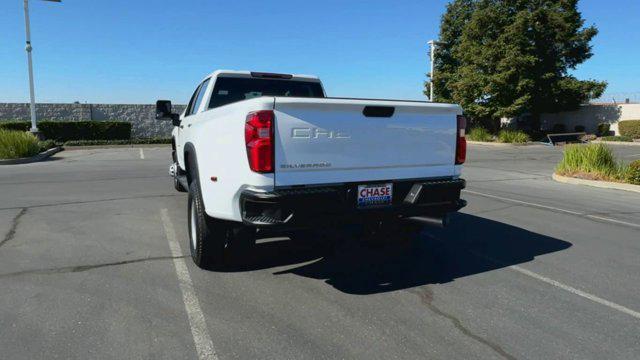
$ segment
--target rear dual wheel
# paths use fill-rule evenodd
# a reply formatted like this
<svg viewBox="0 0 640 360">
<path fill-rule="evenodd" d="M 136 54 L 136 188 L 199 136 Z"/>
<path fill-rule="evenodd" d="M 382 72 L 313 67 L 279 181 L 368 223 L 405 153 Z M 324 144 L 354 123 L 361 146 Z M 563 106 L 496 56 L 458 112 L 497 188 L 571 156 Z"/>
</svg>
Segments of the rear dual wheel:
<svg viewBox="0 0 640 360">
<path fill-rule="evenodd" d="M 195 264 L 201 268 L 211 270 L 220 269 L 229 264 L 229 260 L 243 255 L 254 242 L 255 238 L 253 229 L 248 228 L 222 220 L 210 217 L 205 212 L 199 185 L 197 179 L 193 179 L 190 185 L 188 210 L 189 224 L 189 239 L 191 256 Z"/>
<path fill-rule="evenodd" d="M 190 183 L 188 212 L 189 220 L 189 227 L 190 249 L 192 259 L 197 266 L 204 269 L 212 269 L 222 266 L 224 258 L 224 254 L 228 239 L 227 229 L 224 224 L 211 218 L 206 215 L 198 182 L 196 178 Z"/>
</svg>

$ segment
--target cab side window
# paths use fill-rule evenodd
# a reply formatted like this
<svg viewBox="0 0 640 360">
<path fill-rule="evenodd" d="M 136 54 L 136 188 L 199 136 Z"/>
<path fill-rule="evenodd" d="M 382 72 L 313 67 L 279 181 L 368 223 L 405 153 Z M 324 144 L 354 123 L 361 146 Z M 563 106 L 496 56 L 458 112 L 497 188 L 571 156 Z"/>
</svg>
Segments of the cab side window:
<svg viewBox="0 0 640 360">
<path fill-rule="evenodd" d="M 184 114 L 185 117 L 190 115 L 192 111 L 193 105 L 200 88 L 200 86 L 198 86 L 194 92 L 188 104 Z"/>
<path fill-rule="evenodd" d="M 196 113 L 198 110 L 203 99 L 208 86 L 209 80 L 211 79 L 206 79 L 200 86 L 198 90 L 198 92 L 189 114 L 191 115 Z"/>
<path fill-rule="evenodd" d="M 192 96 L 188 104 L 187 108 L 185 112 L 185 116 L 189 116 L 196 113 L 201 103 L 207 88 L 210 79 L 207 79 L 197 87 Z"/>
</svg>

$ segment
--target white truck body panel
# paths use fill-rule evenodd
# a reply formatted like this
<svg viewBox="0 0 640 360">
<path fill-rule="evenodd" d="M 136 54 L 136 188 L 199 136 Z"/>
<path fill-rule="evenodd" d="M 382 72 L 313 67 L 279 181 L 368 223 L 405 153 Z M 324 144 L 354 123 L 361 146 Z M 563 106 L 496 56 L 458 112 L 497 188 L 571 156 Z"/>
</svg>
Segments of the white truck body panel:
<svg viewBox="0 0 640 360">
<path fill-rule="evenodd" d="M 207 118 L 211 118 L 215 117 L 217 113 L 211 112 L 217 109 L 207 109 L 208 101 L 202 101 L 195 114 L 188 116 L 186 115 L 187 107 L 180 116 L 183 123 L 181 127 L 175 127 L 172 131 L 172 136 L 176 141 L 176 146 L 178 161 L 178 166 L 185 171 L 184 160 L 184 150 L 183 145 L 189 142 L 185 137 L 189 130 L 188 125 L 192 120 L 191 118 L 204 112 L 208 112 Z M 204 97 L 205 100 L 210 98 L 212 91 L 215 86 L 216 79 L 221 75 L 225 77 L 251 78 L 251 71 L 224 70 L 217 70 L 202 79 L 199 84 L 210 78 Z M 319 78 L 313 75 L 295 74 L 291 80 L 298 81 L 316 82 L 320 83 Z M 262 110 L 262 108 L 257 108 L 250 111 Z M 241 118 L 243 119 L 249 111 Z M 229 106 L 236 105 L 231 103 Z M 244 121 L 242 125 L 244 128 Z"/>
<path fill-rule="evenodd" d="M 243 189 L 249 189 L 269 191 L 273 189 L 274 183 L 274 174 L 264 174 L 252 172 L 249 167 L 244 136 L 245 119 L 249 111 L 273 109 L 273 97 L 262 97 L 236 103 L 202 112 L 186 117 L 187 121 L 183 126 L 188 129 L 187 142 L 194 146 L 198 162 L 199 181 L 206 212 L 210 216 L 222 219 L 240 221 L 239 196 Z M 210 177 L 216 177 L 217 181 L 212 181 Z"/>
<path fill-rule="evenodd" d="M 279 97 L 265 96 L 237 102 L 211 109 L 206 108 L 218 76 L 251 78 L 251 72 L 219 70 L 204 79 L 210 79 L 202 102 L 192 115 L 182 114 L 180 127 L 175 127 L 172 133 L 176 142 L 177 166 L 186 171 L 185 149 L 189 146 L 194 147 L 197 158 L 198 177 L 206 213 L 210 216 L 224 220 L 242 221 L 239 202 L 240 193 L 246 189 L 267 192 L 279 187 L 388 180 L 451 177 L 460 176 L 461 166 L 454 165 L 456 146 L 456 116 L 463 112 L 458 105 L 383 100 Z M 273 110 L 275 115 L 275 173 L 263 173 L 252 172 L 248 163 L 244 133 L 247 113 L 260 110 Z M 395 107 L 393 117 L 365 117 L 362 112 L 364 106 L 380 106 Z M 315 76 L 293 75 L 292 80 L 320 82 Z"/>
<path fill-rule="evenodd" d="M 456 115 L 461 113 L 461 109 L 455 105 L 381 100 L 294 98 L 276 97 L 275 102 L 276 133 L 275 152 L 275 186 L 303 185 L 452 176 L 454 172 L 454 160 L 456 144 Z M 364 106 L 377 106 L 394 107 L 395 111 L 392 117 L 366 117 L 363 113 Z"/>
</svg>

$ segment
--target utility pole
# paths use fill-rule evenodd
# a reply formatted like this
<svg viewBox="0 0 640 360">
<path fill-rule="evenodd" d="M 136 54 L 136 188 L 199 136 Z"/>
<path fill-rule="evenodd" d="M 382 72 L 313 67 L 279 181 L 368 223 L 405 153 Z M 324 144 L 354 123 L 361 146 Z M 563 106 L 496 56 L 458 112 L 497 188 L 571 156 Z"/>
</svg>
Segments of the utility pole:
<svg viewBox="0 0 640 360">
<path fill-rule="evenodd" d="M 26 45 L 25 49 L 27 53 L 28 63 L 29 82 L 30 98 L 31 132 L 37 135 L 38 131 L 36 117 L 35 98 L 34 81 L 33 74 L 32 51 L 30 28 L 29 9 L 28 0 L 24 0 L 24 13 L 25 17 L 26 37 Z M 61 2 L 61 0 L 45 0 L 43 1 L 57 2 Z"/>
<path fill-rule="evenodd" d="M 434 40 L 430 40 L 428 43 L 430 47 L 430 63 L 431 67 L 430 74 L 430 95 L 429 97 L 431 102 L 434 102 L 435 98 L 434 91 L 434 83 L 435 61 L 435 55 L 436 47 L 444 43 Z"/>
</svg>

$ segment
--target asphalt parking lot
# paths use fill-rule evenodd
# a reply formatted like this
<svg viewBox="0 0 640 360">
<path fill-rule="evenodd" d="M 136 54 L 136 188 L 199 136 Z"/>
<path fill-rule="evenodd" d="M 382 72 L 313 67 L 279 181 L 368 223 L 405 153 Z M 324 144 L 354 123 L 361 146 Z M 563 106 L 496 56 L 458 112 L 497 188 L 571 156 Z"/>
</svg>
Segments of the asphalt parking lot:
<svg viewBox="0 0 640 360">
<path fill-rule="evenodd" d="M 562 149 L 542 146 L 496 147 L 473 145 L 463 174 L 469 183 L 463 197 L 470 203 L 446 229 L 428 229 L 412 244 L 367 244 L 339 229 L 329 235 L 342 238 L 335 247 L 328 248 L 316 239 L 273 239 L 261 241 L 247 256 L 251 260 L 226 272 L 206 272 L 195 267 L 187 255 L 186 194 L 174 192 L 167 172 L 170 150 L 166 147 L 91 149 L 65 151 L 42 163 L 0 167 L 0 359 L 195 358 L 202 356 L 223 359 L 267 358 L 271 359 L 336 358 L 389 359 L 459 358 L 554 359 L 639 359 L 640 353 L 640 194 L 556 183 L 549 178 Z M 640 159 L 640 147 L 617 147 L 615 152 L 624 160 Z"/>
</svg>

